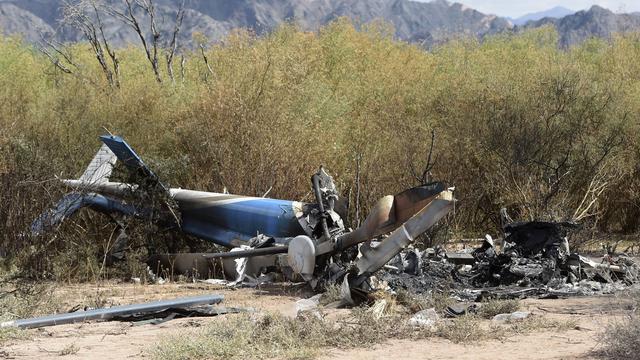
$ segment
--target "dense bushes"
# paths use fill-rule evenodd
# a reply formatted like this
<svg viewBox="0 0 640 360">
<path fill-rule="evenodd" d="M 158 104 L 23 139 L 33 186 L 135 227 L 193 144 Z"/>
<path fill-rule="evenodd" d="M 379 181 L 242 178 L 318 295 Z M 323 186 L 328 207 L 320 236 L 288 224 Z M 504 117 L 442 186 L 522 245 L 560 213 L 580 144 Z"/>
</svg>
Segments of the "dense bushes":
<svg viewBox="0 0 640 360">
<path fill-rule="evenodd" d="M 603 232 L 636 233 L 640 211 L 640 110 L 640 42 L 637 35 L 622 36 L 609 43 L 595 39 L 568 51 L 557 50 L 557 35 L 550 29 L 493 37 L 481 43 L 471 40 L 453 42 L 429 52 L 412 45 L 394 41 L 387 26 L 375 23 L 357 31 L 348 21 L 338 20 L 316 33 L 303 32 L 289 25 L 262 39 L 240 31 L 206 50 L 212 74 L 198 51 L 186 55 L 184 79 L 176 69 L 176 83 L 157 84 L 140 48 L 121 49 L 121 88 L 109 88 L 87 45 L 79 44 L 69 49 L 77 66 L 72 75 L 61 72 L 34 48 L 14 38 L 0 39 L 0 249 L 10 255 L 29 253 L 44 262 L 41 271 L 54 271 L 47 260 L 83 244 L 96 252 L 112 233 L 106 218 L 87 212 L 44 242 L 35 242 L 25 235 L 30 221 L 62 191 L 52 178 L 77 178 L 99 146 L 97 135 L 110 131 L 124 136 L 171 186 L 254 195 L 262 195 L 271 187 L 271 197 L 311 200 L 308 177 L 323 163 L 336 179 L 343 194 L 350 197 L 354 214 L 356 158 L 361 158 L 362 209 L 366 209 L 379 197 L 416 184 L 412 171 L 421 172 L 430 145 L 431 129 L 435 129 L 435 164 L 430 176 L 456 186 L 460 202 L 448 220 L 449 236 L 473 236 L 497 229 L 499 207 L 507 207 L 513 216 L 524 219 L 582 217 L 589 227 Z M 92 261 L 83 251 L 73 251 L 77 263 Z"/>
</svg>

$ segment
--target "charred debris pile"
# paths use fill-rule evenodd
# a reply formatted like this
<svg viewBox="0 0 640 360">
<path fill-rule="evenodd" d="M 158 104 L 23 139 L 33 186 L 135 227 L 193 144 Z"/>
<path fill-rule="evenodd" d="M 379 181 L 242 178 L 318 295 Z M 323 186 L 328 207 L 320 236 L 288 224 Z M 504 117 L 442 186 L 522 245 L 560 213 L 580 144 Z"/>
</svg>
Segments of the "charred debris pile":
<svg viewBox="0 0 640 360">
<path fill-rule="evenodd" d="M 510 223 L 504 227 L 505 235 L 500 248 L 488 234 L 481 246 L 473 250 L 458 252 L 446 252 L 441 246 L 424 250 L 408 249 L 399 254 L 375 276 L 393 290 L 403 289 L 418 294 L 437 292 L 449 292 L 460 300 L 479 301 L 489 298 L 496 299 L 506 299 L 532 297 L 552 298 L 581 295 L 605 294 L 624 289 L 638 282 L 638 264 L 630 257 L 623 254 L 615 256 L 606 255 L 599 259 L 595 259 L 571 252 L 567 238 L 567 234 L 579 226 L 574 222 L 547 222 L 536 221 Z"/>
</svg>

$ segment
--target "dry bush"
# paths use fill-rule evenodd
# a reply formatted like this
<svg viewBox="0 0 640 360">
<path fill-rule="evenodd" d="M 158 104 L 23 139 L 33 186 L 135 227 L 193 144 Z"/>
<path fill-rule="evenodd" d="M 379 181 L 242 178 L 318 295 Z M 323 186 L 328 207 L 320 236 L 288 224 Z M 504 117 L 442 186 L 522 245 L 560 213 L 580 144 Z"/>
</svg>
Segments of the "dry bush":
<svg viewBox="0 0 640 360">
<path fill-rule="evenodd" d="M 436 333 L 438 336 L 449 340 L 455 343 L 472 343 L 492 339 L 500 339 L 503 335 L 503 333 L 499 331 L 501 328 L 486 326 L 482 322 L 478 317 L 470 315 L 466 315 L 455 319 L 448 323 L 444 322 L 439 324 L 437 328 Z"/>
<path fill-rule="evenodd" d="M 566 51 L 556 48 L 557 34 L 548 29 L 491 37 L 482 42 L 458 40 L 429 51 L 393 39 L 387 26 L 375 24 L 357 29 L 348 20 L 338 19 L 315 33 L 303 32 L 288 24 L 261 38 L 245 31 L 234 31 L 227 39 L 204 50 L 213 73 L 209 71 L 199 51 L 188 52 L 184 79 L 158 84 L 140 48 L 119 49 L 121 71 L 119 87 L 110 87 L 91 51 L 82 43 L 66 48 L 80 66 L 76 77 L 61 72 L 36 50 L 14 38 L 0 38 L 0 203 L 0 254 L 33 278 L 90 280 L 107 276 L 128 276 L 127 272 L 104 272 L 102 256 L 114 227 L 108 218 L 85 211 L 54 233 L 33 239 L 28 232 L 30 222 L 65 192 L 53 177 L 77 178 L 99 147 L 97 137 L 107 129 L 126 138 L 169 186 L 219 192 L 225 187 L 232 193 L 262 196 L 269 188 L 271 197 L 312 201 L 308 177 L 322 164 L 331 172 L 350 204 L 348 225 L 355 225 L 356 161 L 360 158 L 360 221 L 378 198 L 417 184 L 411 170 L 424 167 L 433 129 L 436 134 L 432 178 L 457 186 L 458 206 L 426 244 L 462 236 L 474 237 L 499 228 L 498 209 L 506 206 L 516 218 L 567 218 L 582 214 L 588 225 L 604 233 L 634 233 L 638 231 L 640 140 L 640 96 L 636 90 L 640 81 L 638 36 L 632 34 L 609 42 L 591 41 Z M 181 252 L 208 245 L 160 234 L 152 227 L 144 226 L 131 237 L 132 249 L 165 246 Z"/>
<path fill-rule="evenodd" d="M 609 324 L 601 335 L 601 348 L 596 351 L 602 358 L 619 359 L 636 359 L 640 350 L 640 291 L 634 290 L 624 296 L 629 297 L 632 301 L 632 307 L 630 313 L 622 319 L 616 320 Z"/>
<path fill-rule="evenodd" d="M 552 319 L 538 315 L 532 315 L 524 321 L 515 321 L 509 322 L 508 331 L 509 334 L 525 334 L 540 331 L 547 331 L 562 332 L 575 329 L 578 325 L 577 320 L 573 319 L 560 320 L 556 319 Z"/>
<path fill-rule="evenodd" d="M 523 320 L 513 321 L 509 321 L 503 324 L 497 324 L 484 320 L 478 315 L 464 315 L 447 322 L 443 322 L 438 325 L 435 334 L 456 343 L 467 343 L 480 342 L 490 340 L 503 340 L 511 336 L 518 334 L 522 335 L 537 332 L 543 331 L 564 332 L 575 328 L 578 323 L 574 320 L 556 320 L 536 315 L 531 315 L 527 318 Z"/>
<path fill-rule="evenodd" d="M 343 300 L 341 286 L 337 284 L 329 284 L 325 286 L 324 292 L 320 300 L 320 305 L 327 305 L 337 301 Z"/>
<path fill-rule="evenodd" d="M 599 351 L 603 358 L 614 359 L 636 359 L 640 350 L 640 318 L 635 314 L 621 321 L 615 322 L 609 325 L 603 335 L 601 341 L 602 347 Z"/>
</svg>

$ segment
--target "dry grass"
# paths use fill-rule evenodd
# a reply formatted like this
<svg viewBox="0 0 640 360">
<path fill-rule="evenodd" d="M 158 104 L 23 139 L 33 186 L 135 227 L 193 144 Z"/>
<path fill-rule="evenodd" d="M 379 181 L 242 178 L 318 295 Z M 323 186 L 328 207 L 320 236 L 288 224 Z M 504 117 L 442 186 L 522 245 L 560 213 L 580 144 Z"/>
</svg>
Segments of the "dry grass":
<svg viewBox="0 0 640 360">
<path fill-rule="evenodd" d="M 431 308 L 435 308 L 437 312 L 442 312 L 456 301 L 450 297 L 448 292 L 436 292 L 426 295 L 419 295 L 403 289 L 397 290 L 396 300 L 399 304 L 406 307 L 412 313 Z"/>
<path fill-rule="evenodd" d="M 15 328 L 0 328 L 0 347 L 5 344 L 17 340 L 28 339 L 28 333 L 23 330 Z M 0 322 L 11 320 L 6 318 L 0 317 Z"/>
<path fill-rule="evenodd" d="M 500 333 L 491 330 L 491 328 L 486 327 L 478 317 L 470 315 L 465 315 L 448 322 L 444 322 L 439 325 L 436 330 L 436 334 L 441 337 L 449 340 L 455 343 L 468 343 L 486 340 L 492 338 L 500 338 Z"/>
<path fill-rule="evenodd" d="M 560 320 L 556 319 L 552 319 L 537 315 L 533 315 L 523 321 L 508 322 L 508 329 L 511 334 L 525 334 L 544 330 L 545 331 L 563 332 L 574 329 L 578 326 L 578 322 L 573 319 Z"/>
<path fill-rule="evenodd" d="M 322 320 L 312 315 L 293 319 L 273 314 L 261 316 L 243 314 L 225 319 L 210 325 L 201 330 L 172 336 L 161 339 L 157 346 L 149 351 L 151 356 L 157 359 L 242 359 L 249 358 L 264 359 L 268 358 L 291 359 L 315 358 L 323 348 L 348 348 L 366 346 L 382 342 L 389 338 L 410 337 L 414 331 L 401 318 L 389 316 L 378 319 L 364 309 L 356 309 L 349 318 L 335 322 Z"/>
<path fill-rule="evenodd" d="M 479 316 L 486 319 L 490 319 L 499 314 L 512 313 L 520 309 L 520 304 L 519 300 L 491 300 L 487 302 L 482 304 L 478 311 Z"/>
<path fill-rule="evenodd" d="M 623 320 L 610 324 L 602 335 L 602 347 L 600 351 L 600 355 L 605 358 L 626 360 L 637 359 L 640 352 L 640 318 L 635 314 Z"/>
<path fill-rule="evenodd" d="M 455 343 L 469 343 L 490 340 L 503 340 L 510 336 L 517 334 L 526 334 L 541 331 L 546 331 L 563 332 L 575 328 L 577 325 L 576 321 L 572 320 L 561 321 L 533 315 L 526 319 L 519 321 L 507 322 L 503 324 L 496 324 L 485 321 L 477 315 L 467 315 L 454 319 L 447 323 L 442 323 L 437 327 L 436 334 Z"/>
<path fill-rule="evenodd" d="M 323 305 L 327 305 L 337 301 L 340 301 L 342 299 L 341 290 L 341 286 L 336 284 L 331 284 L 325 287 L 325 291 L 322 296 L 320 300 L 320 304 Z"/>
<path fill-rule="evenodd" d="M 453 319 L 440 321 L 435 328 L 422 328 L 408 325 L 409 315 L 396 306 L 380 318 L 368 308 L 357 308 L 352 310 L 349 316 L 335 320 L 323 316 L 319 317 L 310 314 L 294 319 L 272 314 L 263 315 L 255 314 L 243 314 L 231 317 L 227 317 L 200 329 L 187 331 L 160 339 L 158 343 L 148 350 L 148 354 L 155 359 L 242 359 L 246 358 L 267 359 L 299 359 L 314 358 L 323 353 L 323 349 L 368 347 L 393 339 L 421 339 L 438 336 L 456 343 L 470 343 L 495 339 L 501 340 L 512 334 L 524 334 L 541 330 L 561 332 L 575 327 L 575 323 L 550 320 L 536 315 L 522 321 L 497 325 L 489 322 L 477 315 L 468 315 Z M 513 302 L 496 306 L 501 309 L 514 308 Z"/>
<path fill-rule="evenodd" d="M 605 358 L 626 360 L 637 359 L 640 352 L 640 291 L 635 291 L 625 295 L 633 299 L 633 306 L 628 316 L 623 319 L 615 321 L 607 326 L 605 330 L 601 335 L 601 342 L 602 346 L 598 354 Z"/>
<path fill-rule="evenodd" d="M 80 349 L 75 343 L 73 343 L 66 346 L 57 353 L 61 356 L 74 355 L 78 353 Z"/>
<path fill-rule="evenodd" d="M 52 287 L 48 285 L 41 285 L 31 284 L 27 286 L 24 285 L 18 288 L 0 288 L 0 309 L 2 309 L 2 316 L 8 320 L 43 315 L 59 311 L 62 299 L 55 295 Z"/>
<path fill-rule="evenodd" d="M 44 285 L 26 284 L 21 284 L 15 285 L 5 279 L 0 279 L 0 310 L 0 323 L 17 319 L 50 313 L 58 309 L 60 303 L 58 298 L 54 296 L 52 287 Z M 24 339 L 28 337 L 28 332 L 17 328 L 0 328 L 0 345 L 16 340 Z"/>
</svg>

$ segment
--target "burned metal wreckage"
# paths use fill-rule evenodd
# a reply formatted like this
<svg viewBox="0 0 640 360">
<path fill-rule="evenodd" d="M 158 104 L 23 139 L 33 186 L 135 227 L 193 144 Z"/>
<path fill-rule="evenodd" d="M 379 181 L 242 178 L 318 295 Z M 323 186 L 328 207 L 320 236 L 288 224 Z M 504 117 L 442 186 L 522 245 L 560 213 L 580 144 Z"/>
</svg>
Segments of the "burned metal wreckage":
<svg viewBox="0 0 640 360">
<path fill-rule="evenodd" d="M 73 191 L 62 198 L 54 208 L 46 211 L 33 222 L 31 230 L 36 235 L 54 228 L 83 207 L 104 213 L 144 218 L 170 226 L 179 231 L 230 248 L 230 252 L 216 253 L 156 255 L 149 260 L 150 267 L 157 274 L 170 267 L 173 274 L 198 273 L 205 278 L 221 263 L 225 278 L 241 281 L 247 277 L 256 277 L 274 267 L 280 268 L 290 278 L 300 277 L 315 287 L 327 281 L 342 282 L 346 277 L 353 288 L 366 288 L 369 276 L 381 268 L 452 209 L 454 202 L 452 190 L 437 182 L 408 189 L 394 196 L 386 196 L 379 200 L 360 227 L 352 231 L 345 228 L 344 221 L 337 208 L 339 197 L 332 178 L 321 168 L 311 179 L 316 202 L 310 203 L 189 190 L 167 187 L 122 138 L 110 135 L 101 137 L 103 144 L 82 176 L 76 180 L 63 180 Z M 109 181 L 117 160 L 127 168 L 133 180 L 127 183 Z M 370 241 L 384 234 L 390 234 L 373 248 Z M 359 259 L 344 254 L 358 254 L 359 243 Z M 142 198 L 147 202 L 132 201 Z"/>
<path fill-rule="evenodd" d="M 405 289 L 413 293 L 448 292 L 455 298 L 464 301 L 482 301 L 486 299 L 507 299 L 532 297 L 547 298 L 612 293 L 637 283 L 640 269 L 632 258 L 623 254 L 607 254 L 597 261 L 570 251 L 567 234 L 580 226 L 574 222 L 552 222 L 534 221 L 530 222 L 512 222 L 504 226 L 504 236 L 500 249 L 489 234 L 480 246 L 456 253 L 450 253 L 439 247 L 420 251 L 412 249 L 401 252 L 377 276 L 394 290 Z"/>
<path fill-rule="evenodd" d="M 505 212 L 505 233 L 500 252 L 489 235 L 479 248 L 449 254 L 441 248 L 418 250 L 411 247 L 414 240 L 447 214 L 454 206 L 453 190 L 438 182 L 415 187 L 379 200 L 360 227 L 354 230 L 345 228 L 338 192 L 331 177 L 322 168 L 310 178 L 316 202 L 310 203 L 188 190 L 166 187 L 122 138 L 110 135 L 101 137 L 103 145 L 79 180 L 62 180 L 74 190 L 32 223 L 32 233 L 39 234 L 50 230 L 83 207 L 105 213 L 144 218 L 169 226 L 179 231 L 230 248 L 229 252 L 154 255 L 147 261 L 153 274 L 185 274 L 208 278 L 222 276 L 232 284 L 259 277 L 276 269 L 288 279 L 302 279 L 317 289 L 329 283 L 348 285 L 352 294 L 363 295 L 372 288 L 372 274 L 393 290 L 404 288 L 416 292 L 448 291 L 461 300 L 477 300 L 487 297 L 509 298 L 533 296 L 557 296 L 610 292 L 637 281 L 638 267 L 630 257 L 607 255 L 600 263 L 569 251 L 567 233 L 578 226 L 573 223 L 532 222 L 512 223 Z M 109 178 L 117 160 L 121 161 L 133 176 L 131 183 L 111 182 Z"/>
</svg>

